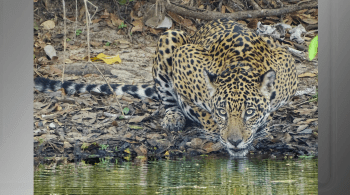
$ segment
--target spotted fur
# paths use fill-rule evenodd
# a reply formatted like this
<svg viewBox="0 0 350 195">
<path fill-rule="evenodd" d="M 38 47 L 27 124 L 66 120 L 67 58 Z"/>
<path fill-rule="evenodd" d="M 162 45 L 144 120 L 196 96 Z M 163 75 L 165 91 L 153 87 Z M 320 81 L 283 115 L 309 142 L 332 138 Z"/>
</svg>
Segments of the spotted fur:
<svg viewBox="0 0 350 195">
<path fill-rule="evenodd" d="M 214 141 L 220 140 L 231 156 L 244 156 L 250 147 L 253 140 L 264 131 L 270 114 L 288 102 L 296 92 L 297 84 L 296 68 L 293 57 L 285 49 L 275 46 L 272 39 L 265 38 L 263 39 L 254 32 L 240 24 L 228 19 L 220 19 L 209 22 L 198 30 L 193 36 L 188 36 L 184 31 L 170 30 L 160 36 L 153 62 L 153 70 L 154 86 L 139 85 L 135 86 L 114 84 L 112 87 L 116 94 L 127 93 L 139 98 L 150 98 L 160 100 L 167 108 L 166 114 L 161 125 L 166 129 L 176 131 L 181 130 L 186 124 L 195 124 L 201 127 L 202 134 Z M 106 85 L 87 85 L 68 83 L 61 84 L 57 81 L 51 81 L 40 78 L 35 81 L 38 91 L 56 90 L 63 87 L 70 93 L 89 91 L 111 93 Z"/>
<path fill-rule="evenodd" d="M 95 84 L 80 84 L 72 82 L 66 81 L 62 84 L 62 82 L 41 77 L 37 77 L 34 81 L 34 85 L 35 89 L 41 92 L 51 92 L 56 91 L 60 89 L 64 89 L 66 94 L 70 95 L 74 94 L 85 93 L 92 93 L 90 92 L 105 94 L 107 95 L 112 93 L 108 85 L 106 84 L 99 85 Z M 143 99 L 147 98 L 155 100 L 159 100 L 159 97 L 155 90 L 154 85 L 143 84 L 141 85 L 136 85 L 114 84 L 110 84 L 111 87 L 116 95 L 121 95 L 127 93 L 131 95 L 136 98 Z"/>
</svg>

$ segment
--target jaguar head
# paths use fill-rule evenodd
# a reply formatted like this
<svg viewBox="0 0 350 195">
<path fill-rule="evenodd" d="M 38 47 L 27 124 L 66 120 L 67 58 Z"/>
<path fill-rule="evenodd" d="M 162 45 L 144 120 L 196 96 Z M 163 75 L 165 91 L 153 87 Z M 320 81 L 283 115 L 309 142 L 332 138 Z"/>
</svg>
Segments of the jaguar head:
<svg viewBox="0 0 350 195">
<path fill-rule="evenodd" d="M 243 66 L 241 65 L 228 68 L 219 75 L 212 74 L 205 69 L 204 74 L 210 98 L 208 106 L 210 107 L 213 118 L 216 122 L 220 130 L 220 140 L 231 156 L 237 157 L 244 156 L 247 154 L 252 143 L 259 128 L 264 126 L 269 115 L 270 105 L 273 101 L 275 97 L 274 82 L 276 76 L 273 70 L 266 71 L 262 74 L 252 69 L 251 66 Z"/>
</svg>

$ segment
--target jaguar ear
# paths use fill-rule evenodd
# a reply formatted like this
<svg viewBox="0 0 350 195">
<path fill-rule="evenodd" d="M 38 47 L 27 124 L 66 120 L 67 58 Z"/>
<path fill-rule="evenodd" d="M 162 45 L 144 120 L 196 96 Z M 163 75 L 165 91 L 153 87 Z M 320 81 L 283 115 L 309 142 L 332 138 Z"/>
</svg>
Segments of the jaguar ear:
<svg viewBox="0 0 350 195">
<path fill-rule="evenodd" d="M 272 95 L 274 90 L 274 86 L 273 84 L 275 80 L 276 76 L 276 74 L 274 70 L 270 70 L 265 73 L 265 74 L 260 77 L 261 83 L 260 91 L 265 97 L 270 99 Z"/>
<path fill-rule="evenodd" d="M 211 73 L 204 68 L 204 71 L 203 72 L 207 88 L 209 92 L 210 97 L 211 97 L 215 94 L 216 90 L 215 82 L 218 76 L 215 74 Z"/>
</svg>

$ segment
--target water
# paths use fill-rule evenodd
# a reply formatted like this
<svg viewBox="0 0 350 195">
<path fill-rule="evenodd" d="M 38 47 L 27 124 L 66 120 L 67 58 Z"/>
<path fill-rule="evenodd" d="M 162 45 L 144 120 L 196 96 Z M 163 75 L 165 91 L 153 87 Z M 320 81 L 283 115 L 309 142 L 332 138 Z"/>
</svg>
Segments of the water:
<svg viewBox="0 0 350 195">
<path fill-rule="evenodd" d="M 197 159 L 161 160 L 148 162 L 143 159 L 137 159 L 133 162 L 124 162 L 116 164 L 110 163 L 100 163 L 96 165 L 90 165 L 81 163 L 78 165 L 73 164 L 56 166 L 44 166 L 35 171 L 34 176 L 34 186 L 35 194 L 138 194 L 247 194 L 251 195 L 260 194 L 318 194 L 318 159 L 269 160 L 247 159 L 232 159 L 220 157 L 209 157 Z"/>
</svg>

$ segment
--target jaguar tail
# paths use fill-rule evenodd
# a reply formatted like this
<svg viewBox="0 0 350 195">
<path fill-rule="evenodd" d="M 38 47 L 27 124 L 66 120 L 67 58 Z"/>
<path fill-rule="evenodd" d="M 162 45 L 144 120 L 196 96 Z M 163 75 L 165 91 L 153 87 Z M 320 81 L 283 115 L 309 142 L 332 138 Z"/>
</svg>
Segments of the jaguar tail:
<svg viewBox="0 0 350 195">
<path fill-rule="evenodd" d="M 41 92 L 47 93 L 49 92 L 56 91 L 62 88 L 64 89 L 66 94 L 71 95 L 77 93 L 83 93 L 87 92 L 92 93 L 90 92 L 105 94 L 112 94 L 111 90 L 107 84 L 98 85 L 96 84 L 80 84 L 68 81 L 64 81 L 63 85 L 61 81 L 53 80 L 41 77 L 37 77 L 34 81 L 34 85 L 35 89 Z M 158 95 L 153 84 L 125 85 L 127 84 L 110 84 L 111 87 L 116 95 L 121 95 L 126 93 L 131 95 L 136 98 L 143 99 L 147 98 L 155 100 L 159 99 Z"/>
</svg>

